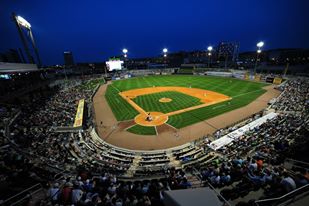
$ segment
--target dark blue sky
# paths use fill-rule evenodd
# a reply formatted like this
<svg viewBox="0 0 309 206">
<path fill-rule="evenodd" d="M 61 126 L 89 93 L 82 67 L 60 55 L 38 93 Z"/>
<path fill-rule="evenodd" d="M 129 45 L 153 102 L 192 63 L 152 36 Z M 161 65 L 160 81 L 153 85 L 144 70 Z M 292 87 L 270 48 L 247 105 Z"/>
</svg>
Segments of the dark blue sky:
<svg viewBox="0 0 309 206">
<path fill-rule="evenodd" d="M 265 49 L 293 47 L 309 48 L 309 0 L 174 0 L 68 0 L 0 0 L 0 51 L 5 51 L 6 49 L 22 47 L 16 28 L 10 17 L 12 11 L 22 16 L 30 22 L 44 64 L 63 64 L 63 51 L 68 50 L 72 51 L 76 62 L 93 62 L 104 61 L 110 56 L 120 54 L 123 47 L 129 48 L 129 57 L 142 57 L 159 55 L 163 47 L 167 47 L 170 51 L 206 49 L 208 45 L 215 45 L 221 41 L 240 41 L 240 51 L 255 50 L 256 41 L 265 40 Z"/>
</svg>

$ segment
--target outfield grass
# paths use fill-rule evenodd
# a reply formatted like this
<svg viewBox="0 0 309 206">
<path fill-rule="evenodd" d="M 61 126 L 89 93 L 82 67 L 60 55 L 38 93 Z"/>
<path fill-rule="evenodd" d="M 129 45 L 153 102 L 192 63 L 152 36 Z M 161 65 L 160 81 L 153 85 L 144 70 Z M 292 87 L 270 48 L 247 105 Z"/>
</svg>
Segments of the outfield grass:
<svg viewBox="0 0 309 206">
<path fill-rule="evenodd" d="M 194 110 L 192 111 L 174 115 L 170 116 L 169 115 L 169 119 L 167 123 L 175 127 L 176 128 L 180 128 L 208 119 L 235 109 L 240 108 L 248 104 L 254 100 L 265 92 L 264 90 L 257 90 L 257 91 L 247 95 L 242 95 L 244 96 L 234 98 L 231 100 L 212 105 Z"/>
<path fill-rule="evenodd" d="M 137 124 L 133 126 L 126 130 L 128 131 L 135 134 L 146 135 L 156 135 L 156 131 L 155 127 L 142 126 Z"/>
<path fill-rule="evenodd" d="M 138 114 L 139 114 L 130 104 L 119 95 L 118 96 L 119 91 L 117 88 L 112 85 L 108 85 L 105 95 L 106 99 L 114 114 L 117 120 L 120 121 L 128 120 L 132 119 Z"/>
<path fill-rule="evenodd" d="M 147 112 L 155 111 L 158 112 L 167 113 L 194 106 L 198 105 L 203 104 L 198 98 L 174 91 L 168 91 L 164 92 L 161 92 L 139 96 L 133 99 L 133 101 L 139 105 L 141 107 Z M 168 98 L 172 99 L 172 101 L 163 103 L 158 101 L 162 98 Z"/>
<path fill-rule="evenodd" d="M 194 76 L 176 75 L 174 76 L 153 76 L 134 78 L 115 81 L 107 87 L 106 97 L 109 104 L 118 121 L 133 119 L 139 113 L 117 93 L 121 91 L 125 91 L 133 89 L 157 86 L 176 86 L 197 88 L 209 90 L 224 94 L 233 98 L 230 103 L 224 102 L 179 114 L 170 116 L 167 123 L 177 128 L 181 128 L 207 119 L 218 115 L 244 106 L 248 104 L 264 93 L 265 91 L 262 87 L 268 85 L 264 83 L 246 81 L 232 78 L 228 78 L 207 76 Z M 146 95 L 150 98 L 137 97 L 134 101 L 141 106 L 147 111 L 159 111 L 164 112 L 178 110 L 167 106 L 169 103 L 159 103 L 157 97 L 160 93 Z M 166 109 L 161 107 L 166 104 Z M 176 107 L 183 107 L 180 105 Z M 195 104 L 196 102 L 191 103 Z"/>
</svg>

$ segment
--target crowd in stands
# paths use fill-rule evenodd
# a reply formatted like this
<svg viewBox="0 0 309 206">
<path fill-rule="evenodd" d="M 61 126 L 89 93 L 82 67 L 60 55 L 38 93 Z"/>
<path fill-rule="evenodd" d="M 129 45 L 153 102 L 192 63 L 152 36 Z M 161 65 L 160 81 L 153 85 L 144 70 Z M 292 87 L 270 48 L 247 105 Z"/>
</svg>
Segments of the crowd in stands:
<svg viewBox="0 0 309 206">
<path fill-rule="evenodd" d="M 162 205 L 162 190 L 191 188 L 191 184 L 186 177 L 186 173 L 174 167 L 174 161 L 178 166 L 198 168 L 203 179 L 221 190 L 221 194 L 227 199 L 235 199 L 257 189 L 263 189 L 265 197 L 272 197 L 287 193 L 308 183 L 308 171 L 302 170 L 287 170 L 281 165 L 287 157 L 308 161 L 300 152 L 307 148 L 309 142 L 306 138 L 309 126 L 308 103 L 309 83 L 305 80 L 290 80 L 281 87 L 282 94 L 271 107 L 279 113 L 277 117 L 246 133 L 237 140 L 217 151 L 213 151 L 207 146 L 210 141 L 228 133 L 248 123 L 262 115 L 258 114 L 238 125 L 216 132 L 213 137 L 207 137 L 170 152 L 146 153 L 144 154 L 122 150 L 114 147 L 94 137 L 90 128 L 78 133 L 59 133 L 54 131 L 54 127 L 72 126 L 78 101 L 84 97 L 89 104 L 93 91 L 76 86 L 62 90 L 51 90 L 44 94 L 37 95 L 30 103 L 24 104 L 20 107 L 21 113 L 11 126 L 9 139 L 4 138 L 0 145 L 6 145 L 9 141 L 22 149 L 26 153 L 20 156 L 16 149 L 9 155 L 2 155 L 9 148 L 1 148 L 1 169 L 5 171 L 1 177 L 1 181 L 7 181 L 23 170 L 19 168 L 27 168 L 28 176 L 36 177 L 39 183 L 42 179 L 36 173 L 32 173 L 34 161 L 36 168 L 43 163 L 55 166 L 71 172 L 79 171 L 77 178 L 70 178 L 52 182 L 49 193 L 52 204 L 98 205 Z M 133 169 L 133 177 L 161 176 L 150 181 L 119 181 L 118 178 L 126 174 Z M 15 109 L 7 109 L 3 114 L 9 119 L 17 113 Z M 233 189 L 224 188 L 232 184 L 234 185 Z"/>
<path fill-rule="evenodd" d="M 151 205 L 162 205 L 163 192 L 164 190 L 179 189 L 186 189 L 191 187 L 191 185 L 187 180 L 185 174 L 182 170 L 176 170 L 175 168 L 171 168 L 168 173 L 168 178 L 139 181 L 119 181 L 115 174 L 107 173 L 103 173 L 102 175 L 94 176 L 90 172 L 80 171 L 76 178 L 67 178 L 60 181 L 51 183 L 48 193 L 51 199 L 53 204 L 68 205 L 72 204 L 77 205 L 115 205 L 119 206 L 134 205 L 138 206 Z"/>
<path fill-rule="evenodd" d="M 305 79 L 298 79 L 287 81 L 283 86 L 279 86 L 278 90 L 279 89 L 280 89 L 284 91 L 280 96 L 276 102 L 276 103 L 272 105 L 272 108 L 276 110 L 282 111 L 303 112 L 308 112 L 309 106 L 309 82 L 307 78 L 303 78 Z"/>
</svg>

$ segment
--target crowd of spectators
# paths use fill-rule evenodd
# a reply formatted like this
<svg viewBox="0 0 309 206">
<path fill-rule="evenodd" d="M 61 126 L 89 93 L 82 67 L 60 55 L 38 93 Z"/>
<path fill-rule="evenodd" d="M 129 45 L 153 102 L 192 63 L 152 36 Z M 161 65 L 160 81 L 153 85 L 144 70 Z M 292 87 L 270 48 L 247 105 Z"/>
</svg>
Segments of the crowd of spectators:
<svg viewBox="0 0 309 206">
<path fill-rule="evenodd" d="M 281 111 L 300 112 L 308 112 L 309 106 L 309 83 L 308 78 L 305 78 L 301 79 L 296 79 L 288 81 L 277 89 L 283 90 L 283 91 L 280 96 L 277 100 L 272 106 L 273 109 Z"/>
<path fill-rule="evenodd" d="M 139 181 L 119 181 L 115 174 L 107 173 L 103 173 L 102 175 L 94 176 L 90 173 L 85 171 L 80 171 L 76 178 L 67 178 L 57 182 L 52 182 L 48 191 L 48 194 L 53 204 L 68 205 L 94 205 L 127 206 L 162 205 L 163 193 L 164 190 L 181 189 L 186 189 L 191 187 L 191 183 L 187 181 L 185 174 L 182 170 L 177 170 L 174 168 L 170 168 L 168 178 Z"/>
<path fill-rule="evenodd" d="M 93 91 L 76 86 L 60 90 L 53 88 L 45 94 L 37 95 L 31 102 L 21 106 L 21 113 L 11 126 L 10 131 L 10 140 L 34 159 L 25 158 L 20 165 L 31 169 L 28 162 L 43 162 L 73 172 L 81 168 L 92 173 L 79 173 L 78 178 L 68 179 L 58 182 L 53 182 L 49 192 L 53 203 L 85 205 L 151 205 L 162 204 L 162 190 L 191 188 L 191 183 L 187 180 L 185 172 L 171 167 L 171 158 L 165 153 L 144 155 L 127 152 L 120 150 L 96 140 L 92 137 L 90 129 L 79 133 L 59 133 L 54 131 L 54 127 L 68 126 L 72 125 L 76 110 L 78 100 L 84 98 L 89 102 Z M 172 151 L 171 155 L 184 166 L 189 165 L 198 168 L 202 175 L 203 180 L 206 180 L 216 187 L 222 188 L 222 194 L 228 199 L 235 198 L 257 188 L 263 188 L 267 197 L 278 196 L 308 183 L 308 171 L 287 171 L 281 166 L 286 157 L 294 157 L 301 160 L 309 161 L 299 154 L 300 148 L 306 147 L 309 121 L 308 108 L 308 93 L 309 85 L 307 80 L 290 80 L 281 87 L 283 93 L 271 107 L 280 113 L 277 117 L 246 133 L 237 140 L 215 152 L 210 150 L 207 146 L 211 138 L 205 138 L 179 150 Z M 166 178 L 145 182 L 128 182 L 118 181 L 117 177 L 127 172 L 137 158 L 136 175 L 146 176 L 160 174 Z M 18 155 L 12 158 L 5 156 L 1 159 L 2 166 L 7 169 L 6 175 L 0 176 L 3 180 L 8 179 L 10 172 L 16 170 L 10 164 Z M 238 128 L 234 126 L 215 133 L 215 139 Z M 234 183 L 238 185 L 232 190 L 224 190 L 224 187 Z M 260 113 L 245 121 L 245 123 L 251 122 L 262 115 Z M 2 144 L 7 144 L 8 140 L 6 138 Z M 95 177 L 91 174 L 103 174 Z"/>
</svg>

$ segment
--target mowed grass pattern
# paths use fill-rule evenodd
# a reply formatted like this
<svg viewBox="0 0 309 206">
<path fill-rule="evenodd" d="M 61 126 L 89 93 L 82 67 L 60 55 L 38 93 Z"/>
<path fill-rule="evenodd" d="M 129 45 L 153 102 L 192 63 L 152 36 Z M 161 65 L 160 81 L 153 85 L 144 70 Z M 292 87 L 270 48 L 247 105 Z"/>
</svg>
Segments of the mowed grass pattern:
<svg viewBox="0 0 309 206">
<path fill-rule="evenodd" d="M 107 88 L 106 97 L 118 121 L 132 119 L 139 113 L 130 105 L 117 94 L 121 91 L 125 91 L 133 89 L 157 86 L 177 86 L 197 88 L 209 90 L 224 94 L 233 98 L 230 103 L 224 102 L 194 110 L 169 117 L 168 124 L 169 124 L 177 128 L 181 128 L 207 119 L 244 106 L 248 104 L 264 93 L 265 91 L 262 87 L 268 84 L 242 80 L 231 78 L 203 76 L 174 75 L 176 76 L 153 76 L 134 78 L 123 80 L 114 81 L 114 83 Z M 150 111 L 155 111 L 156 108 L 151 109 L 153 106 L 149 106 Z"/>
<path fill-rule="evenodd" d="M 216 104 L 201 108 L 188 112 L 183 113 L 170 116 L 169 115 L 169 119 L 167 123 L 177 128 L 181 128 L 195 123 L 200 122 L 235 109 L 240 108 L 248 104 L 254 100 L 259 96 L 265 92 L 264 90 L 257 90 L 257 91 L 247 95 L 245 93 L 244 95 L 240 97 L 240 96 L 227 101 Z"/>
<path fill-rule="evenodd" d="M 146 135 L 156 135 L 156 131 L 155 127 L 142 126 L 137 124 L 127 129 L 127 131 L 128 131 L 135 134 Z"/>
<path fill-rule="evenodd" d="M 137 114 L 139 114 L 130 104 L 119 95 L 118 96 L 119 90 L 112 85 L 108 85 L 105 95 L 105 97 L 115 116 L 118 121 L 121 121 L 133 119 Z"/>
<path fill-rule="evenodd" d="M 147 112 L 155 111 L 158 112 L 167 113 L 194 106 L 202 104 L 202 102 L 198 98 L 174 91 L 168 91 L 166 92 L 160 92 L 146 95 L 142 95 L 137 97 L 133 99 L 134 102 L 141 107 Z M 163 103 L 158 101 L 162 98 L 168 98 L 172 99 L 172 101 Z"/>
</svg>

